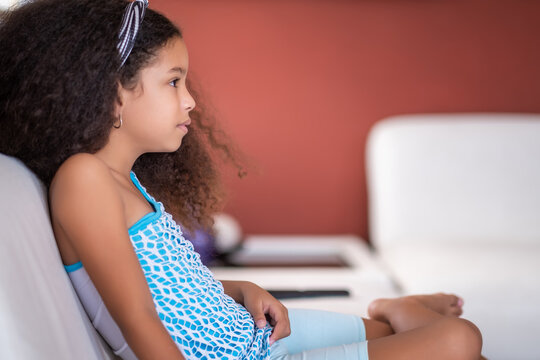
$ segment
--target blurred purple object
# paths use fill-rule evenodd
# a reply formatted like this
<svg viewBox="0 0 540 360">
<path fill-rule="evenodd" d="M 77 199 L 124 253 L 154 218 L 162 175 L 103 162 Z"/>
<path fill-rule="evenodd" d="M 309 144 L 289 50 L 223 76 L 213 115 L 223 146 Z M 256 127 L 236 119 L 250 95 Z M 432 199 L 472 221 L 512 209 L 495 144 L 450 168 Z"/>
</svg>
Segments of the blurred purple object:
<svg viewBox="0 0 540 360">
<path fill-rule="evenodd" d="M 215 245 L 215 239 L 210 234 L 205 231 L 201 230 L 196 230 L 194 234 L 184 229 L 184 237 L 192 243 L 196 252 L 200 255 L 202 263 L 207 266 L 212 263 L 213 260 L 215 260 L 217 253 Z"/>
</svg>

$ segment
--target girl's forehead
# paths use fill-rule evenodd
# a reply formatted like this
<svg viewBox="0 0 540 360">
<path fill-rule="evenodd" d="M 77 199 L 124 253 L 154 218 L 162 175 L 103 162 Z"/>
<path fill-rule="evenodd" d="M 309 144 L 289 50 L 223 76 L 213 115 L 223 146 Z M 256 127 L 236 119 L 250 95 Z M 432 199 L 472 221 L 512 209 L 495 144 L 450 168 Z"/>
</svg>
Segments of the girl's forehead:
<svg viewBox="0 0 540 360">
<path fill-rule="evenodd" d="M 187 71 L 189 61 L 187 48 L 182 38 L 178 37 L 174 37 L 174 38 L 168 41 L 157 53 L 157 59 L 154 65 L 160 68 L 167 68 L 167 70 L 174 68 L 182 68 Z"/>
</svg>

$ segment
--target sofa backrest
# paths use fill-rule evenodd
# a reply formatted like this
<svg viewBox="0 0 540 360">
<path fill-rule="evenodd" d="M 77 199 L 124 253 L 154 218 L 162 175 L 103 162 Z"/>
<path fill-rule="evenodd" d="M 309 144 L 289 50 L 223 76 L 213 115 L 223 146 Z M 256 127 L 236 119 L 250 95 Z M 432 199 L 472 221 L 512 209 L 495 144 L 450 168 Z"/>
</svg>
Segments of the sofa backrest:
<svg viewBox="0 0 540 360">
<path fill-rule="evenodd" d="M 368 137 L 366 159 L 369 202 L 370 238 L 375 246 L 383 247 L 398 243 L 417 244 L 438 242 L 443 243 L 465 242 L 482 244 L 513 241 L 527 243 L 540 241 L 540 114 L 422 114 L 397 116 L 383 120 L 375 125 Z"/>
<path fill-rule="evenodd" d="M 19 160 L 0 154 L 0 359 L 114 359 L 115 357 L 96 332 L 87 317 L 72 287 L 61 261 L 50 224 L 46 191 L 42 183 Z"/>
</svg>

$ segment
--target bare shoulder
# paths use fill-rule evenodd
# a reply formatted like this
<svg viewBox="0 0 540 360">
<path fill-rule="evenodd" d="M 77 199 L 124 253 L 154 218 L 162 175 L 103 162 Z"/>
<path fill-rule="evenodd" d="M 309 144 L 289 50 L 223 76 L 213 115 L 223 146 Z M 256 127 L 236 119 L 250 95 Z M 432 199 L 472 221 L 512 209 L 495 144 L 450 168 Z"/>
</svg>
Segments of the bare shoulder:
<svg viewBox="0 0 540 360">
<path fill-rule="evenodd" d="M 121 201 L 114 179 L 105 163 L 94 155 L 86 153 L 80 153 L 70 157 L 60 166 L 53 179 L 49 191 L 49 195 L 52 215 L 55 218 L 63 212 L 74 210 L 74 206 L 80 211 L 88 212 L 92 210 L 91 208 L 81 207 L 80 203 L 87 203 L 89 196 L 95 200 L 100 198 L 107 199 L 107 203 L 110 205 Z"/>
<path fill-rule="evenodd" d="M 71 156 L 59 167 L 51 183 L 51 189 L 56 187 L 57 184 L 65 185 L 73 182 L 75 183 L 84 182 L 93 183 L 102 181 L 103 182 L 113 179 L 105 163 L 95 156 L 95 155 L 87 153 L 80 153 Z"/>
</svg>

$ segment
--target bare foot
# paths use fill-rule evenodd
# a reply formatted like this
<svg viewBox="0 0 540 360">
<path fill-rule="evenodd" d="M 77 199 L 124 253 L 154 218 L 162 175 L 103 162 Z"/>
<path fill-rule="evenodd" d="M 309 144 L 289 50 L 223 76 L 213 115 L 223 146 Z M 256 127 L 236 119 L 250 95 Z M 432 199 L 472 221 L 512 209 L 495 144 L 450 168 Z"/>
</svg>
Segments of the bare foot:
<svg viewBox="0 0 540 360">
<path fill-rule="evenodd" d="M 457 296 L 452 294 L 437 293 L 430 295 L 415 295 L 410 297 L 417 300 L 430 309 L 441 314 L 442 315 L 459 317 L 463 312 L 462 307 L 464 303 L 463 299 Z"/>
<path fill-rule="evenodd" d="M 419 303 L 433 311 L 445 316 L 452 316 L 459 317 L 463 312 L 462 308 L 463 304 L 463 300 L 455 295 L 440 293 L 429 295 L 417 295 L 409 296 L 393 299 L 379 299 L 372 301 L 368 307 L 368 313 L 370 318 L 381 321 L 385 321 L 385 309 L 399 301 L 405 300 L 414 301 Z"/>
</svg>

